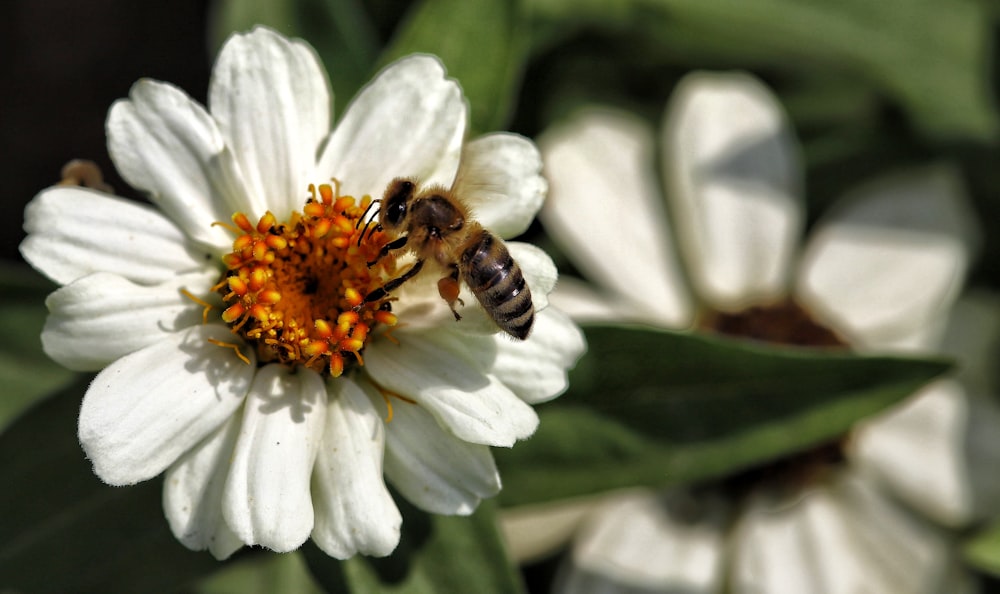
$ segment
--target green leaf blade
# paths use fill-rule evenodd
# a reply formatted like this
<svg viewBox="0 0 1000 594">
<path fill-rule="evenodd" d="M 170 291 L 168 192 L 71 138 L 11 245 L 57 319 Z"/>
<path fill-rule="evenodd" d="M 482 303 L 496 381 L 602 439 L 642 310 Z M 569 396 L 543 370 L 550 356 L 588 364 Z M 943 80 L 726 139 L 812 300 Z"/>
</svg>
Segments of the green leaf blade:
<svg viewBox="0 0 1000 594">
<path fill-rule="evenodd" d="M 175 540 L 162 513 L 160 480 L 154 480 L 130 487 L 112 487 L 102 484 L 94 475 L 77 441 L 76 420 L 86 382 L 79 382 L 36 406 L 0 436 L 0 498 L 0 535 L 0 586 L 34 594 L 73 592 L 129 593 L 176 590 L 220 566 L 209 554 L 190 552 Z"/>
<path fill-rule="evenodd" d="M 740 341 L 660 331 L 593 326 L 587 330 L 590 350 L 571 375 L 571 390 L 555 402 L 540 408 L 541 428 L 530 440 L 509 450 L 496 450 L 505 484 L 501 497 L 505 504 L 532 503 L 632 485 L 665 486 L 719 477 L 841 437 L 859 420 L 880 412 L 950 368 L 945 361 L 862 356 L 766 346 Z"/>
<path fill-rule="evenodd" d="M 76 374 L 52 361 L 43 351 L 40 336 L 47 314 L 44 301 L 49 292 L 55 289 L 54 285 L 26 266 L 16 265 L 5 265 L 0 268 L 0 354 L 0 383 L 3 387 L 3 394 L 0 400 L 0 431 L 4 430 L 10 423 L 35 402 L 68 384 Z"/>
</svg>

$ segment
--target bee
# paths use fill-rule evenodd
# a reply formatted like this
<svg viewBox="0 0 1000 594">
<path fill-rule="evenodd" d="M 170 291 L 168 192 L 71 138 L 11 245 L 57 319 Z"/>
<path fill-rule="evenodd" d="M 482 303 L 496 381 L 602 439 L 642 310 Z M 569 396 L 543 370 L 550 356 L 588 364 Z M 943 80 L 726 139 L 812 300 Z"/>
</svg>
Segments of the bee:
<svg viewBox="0 0 1000 594">
<path fill-rule="evenodd" d="M 363 300 L 370 302 L 381 299 L 420 272 L 428 261 L 436 264 L 447 273 L 438 282 L 438 292 L 448 304 L 456 320 L 462 319 L 454 305 L 459 302 L 460 280 L 465 282 L 489 316 L 500 329 L 514 337 L 523 340 L 530 334 L 534 319 L 531 293 L 520 268 L 501 239 L 484 228 L 470 216 L 468 207 L 451 191 L 437 185 L 420 190 L 415 179 L 396 178 L 388 185 L 380 202 L 375 228 L 386 233 L 390 239 L 368 265 L 372 266 L 392 251 L 405 249 L 414 253 L 418 259 L 406 272 L 369 293 Z"/>
</svg>

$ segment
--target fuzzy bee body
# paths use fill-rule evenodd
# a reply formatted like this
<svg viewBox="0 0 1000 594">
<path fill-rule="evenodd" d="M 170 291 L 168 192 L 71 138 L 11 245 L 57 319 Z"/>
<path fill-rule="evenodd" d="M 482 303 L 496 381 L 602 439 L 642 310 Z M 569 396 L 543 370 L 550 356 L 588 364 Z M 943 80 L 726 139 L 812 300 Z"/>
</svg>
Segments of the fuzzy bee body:
<svg viewBox="0 0 1000 594">
<path fill-rule="evenodd" d="M 526 339 L 533 325 L 534 313 L 530 291 L 520 268 L 501 239 L 484 228 L 469 216 L 467 208 L 452 192 L 440 187 L 431 187 L 418 192 L 415 181 L 396 178 L 386 189 L 378 214 L 378 226 L 392 238 L 381 250 L 379 259 L 393 250 L 407 249 L 415 253 L 417 261 L 410 269 L 367 296 L 366 302 L 381 298 L 420 272 L 426 261 L 432 260 L 447 272 L 438 282 L 439 294 L 448 303 L 457 321 L 461 317 L 454 307 L 459 301 L 459 279 L 466 283 L 485 311 L 499 328 L 518 339 Z"/>
<path fill-rule="evenodd" d="M 518 339 L 525 339 L 531 330 L 534 318 L 534 311 L 530 292 L 521 270 L 501 240 L 488 231 L 480 227 L 478 232 L 472 234 L 463 251 L 459 263 L 459 273 L 488 314 L 501 329 Z"/>
</svg>

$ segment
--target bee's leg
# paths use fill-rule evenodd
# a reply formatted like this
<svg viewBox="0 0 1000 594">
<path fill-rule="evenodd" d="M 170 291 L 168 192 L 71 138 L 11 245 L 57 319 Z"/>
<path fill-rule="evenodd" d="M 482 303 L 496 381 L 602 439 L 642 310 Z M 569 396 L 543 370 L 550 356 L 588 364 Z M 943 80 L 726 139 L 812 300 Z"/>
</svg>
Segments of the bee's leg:
<svg viewBox="0 0 1000 594">
<path fill-rule="evenodd" d="M 418 260 L 413 266 L 402 275 L 387 282 L 382 286 L 370 292 L 364 299 L 365 304 L 384 298 L 392 291 L 414 276 L 423 268 L 424 260 Z"/>
<path fill-rule="evenodd" d="M 455 307 L 456 301 L 464 306 L 464 302 L 459 298 L 460 288 L 458 277 L 460 276 L 457 265 L 451 265 L 451 275 L 441 278 L 438 282 L 438 288 L 440 296 L 447 302 L 457 322 L 461 317 Z"/>
<path fill-rule="evenodd" d="M 374 260 L 367 262 L 367 266 L 370 268 L 374 265 L 391 251 L 401 248 L 407 244 L 408 236 L 404 235 L 386 244 L 382 247 Z"/>
</svg>

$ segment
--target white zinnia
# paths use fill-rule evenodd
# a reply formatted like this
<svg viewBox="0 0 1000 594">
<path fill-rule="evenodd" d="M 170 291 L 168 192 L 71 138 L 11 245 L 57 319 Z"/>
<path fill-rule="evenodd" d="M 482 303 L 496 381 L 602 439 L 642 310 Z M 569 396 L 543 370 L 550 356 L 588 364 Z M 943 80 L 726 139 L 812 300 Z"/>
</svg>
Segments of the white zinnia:
<svg viewBox="0 0 1000 594">
<path fill-rule="evenodd" d="M 566 388 L 566 371 L 583 351 L 582 334 L 568 318 L 545 305 L 556 276 L 553 264 L 539 249 L 515 241 L 507 244 L 530 284 L 537 313 L 532 337 L 522 343 L 497 334 L 470 294 L 464 294 L 463 321 L 455 322 L 431 279 L 416 278 L 393 293 L 392 310 L 401 323 L 390 335 L 381 328 L 345 338 L 359 341 L 340 378 L 310 367 L 257 360 L 268 349 L 230 330 L 214 310 L 203 324 L 203 307 L 185 294 L 220 305 L 213 288 L 226 279 L 222 257 L 234 250 L 233 225 L 218 225 L 240 211 L 255 221 L 269 211 L 279 224 L 303 209 L 310 184 L 340 183 L 339 196 L 379 196 L 396 175 L 454 188 L 477 213 L 479 222 L 505 237 L 524 231 L 547 192 L 537 151 L 530 141 L 512 134 L 492 134 L 464 143 L 467 107 L 460 88 L 433 56 L 409 56 L 389 66 L 361 91 L 331 131 L 331 93 L 327 77 L 312 47 L 263 28 L 228 39 L 211 74 L 208 111 L 171 84 L 141 79 L 110 111 L 106 125 L 110 154 L 124 179 L 149 195 L 156 208 L 82 188 L 55 187 L 40 192 L 26 209 L 24 258 L 62 286 L 46 300 L 51 312 L 41 337 L 47 353 L 70 369 L 101 370 L 84 396 L 78 434 L 98 476 L 112 485 L 129 485 L 164 473 L 164 510 L 174 534 L 186 546 L 225 558 L 246 543 L 289 552 L 311 537 L 326 553 L 342 559 L 358 553 L 386 556 L 399 543 L 401 518 L 382 474 L 419 507 L 440 514 L 467 514 L 501 487 L 489 446 L 508 446 L 531 435 L 539 421 L 530 404 L 553 398 Z"/>
<path fill-rule="evenodd" d="M 672 328 L 692 328 L 704 310 L 729 313 L 791 299 L 861 351 L 934 352 L 964 281 L 974 233 L 959 182 L 948 168 L 936 167 L 883 179 L 858 190 L 824 218 L 804 246 L 799 244 L 804 224 L 799 158 L 790 126 L 772 93 L 749 75 L 697 73 L 682 81 L 669 108 L 663 133 L 663 170 L 669 204 L 662 201 L 653 164 L 654 140 L 645 125 L 617 111 L 592 110 L 545 134 L 540 141 L 551 186 L 550 198 L 540 215 L 545 226 L 594 286 L 563 279 L 551 299 L 580 321 L 636 321 Z M 719 592 L 726 576 L 732 592 L 938 592 L 953 575 L 946 536 L 895 503 L 896 496 L 941 525 L 960 526 L 988 514 L 999 490 L 983 467 L 994 463 L 1000 450 L 1000 416 L 991 404 L 949 379 L 933 383 L 905 403 L 853 432 L 846 466 L 791 500 L 762 490 L 737 509 L 717 492 L 630 493 L 600 504 L 575 542 L 571 565 L 561 585 L 568 592 L 607 592 L 629 587 L 668 592 Z"/>
</svg>

